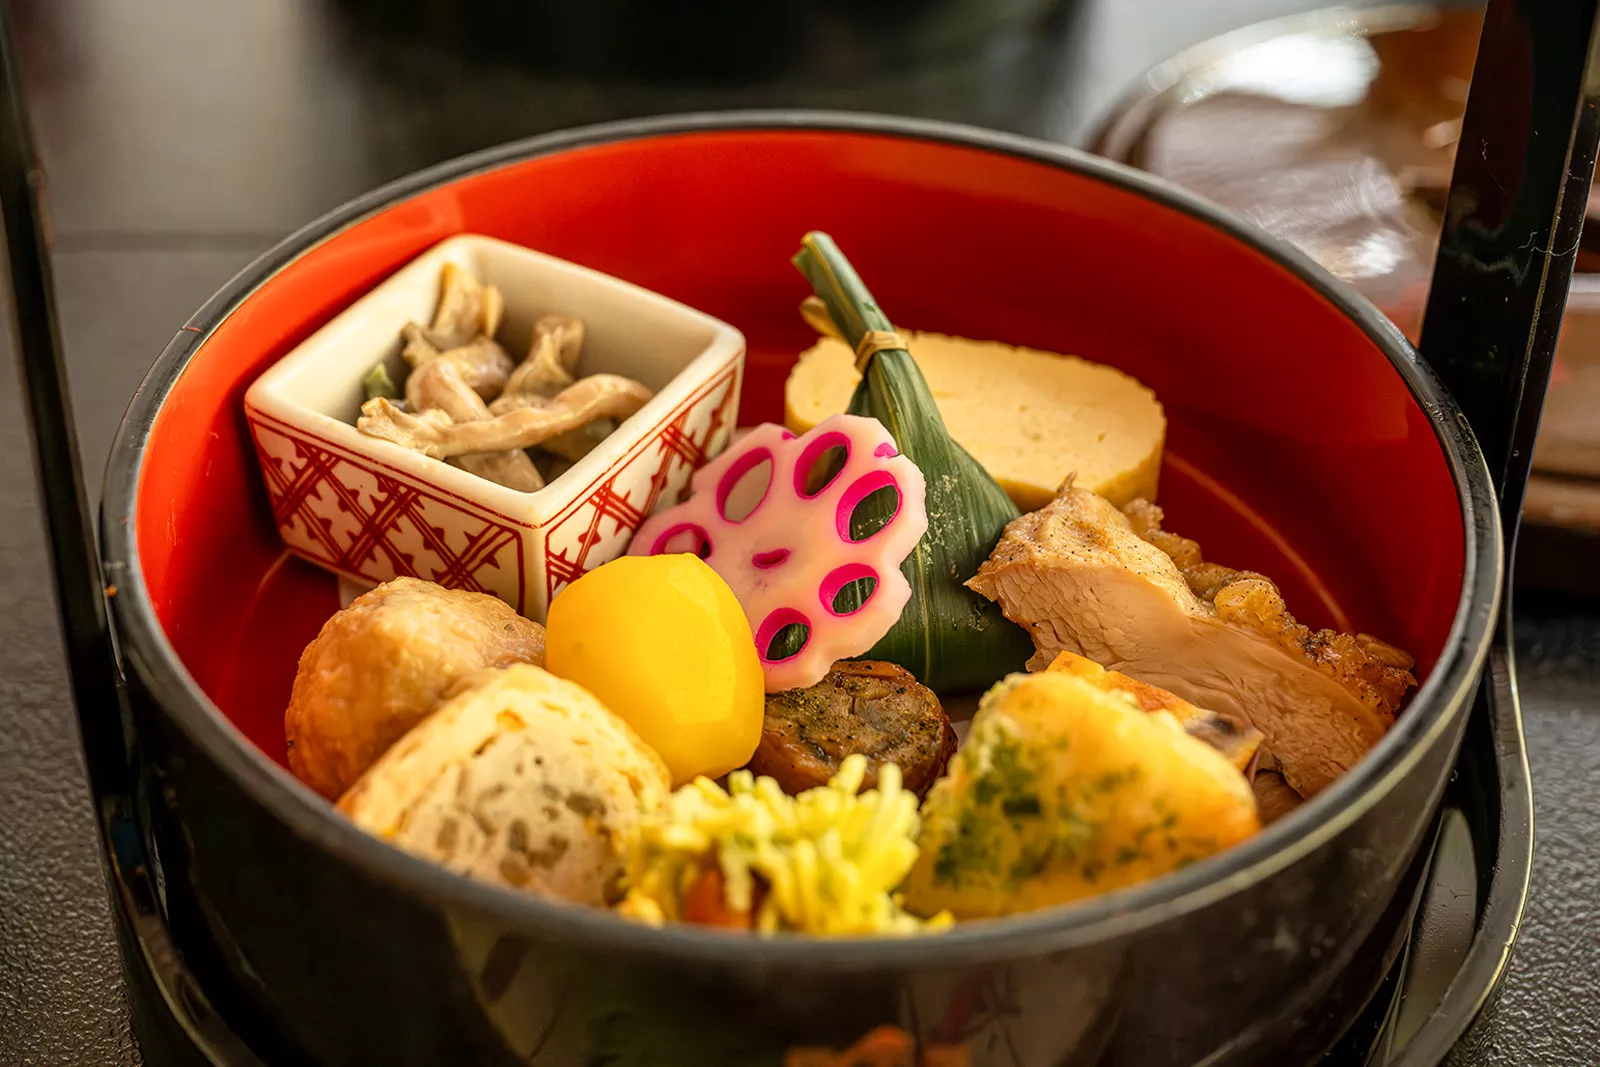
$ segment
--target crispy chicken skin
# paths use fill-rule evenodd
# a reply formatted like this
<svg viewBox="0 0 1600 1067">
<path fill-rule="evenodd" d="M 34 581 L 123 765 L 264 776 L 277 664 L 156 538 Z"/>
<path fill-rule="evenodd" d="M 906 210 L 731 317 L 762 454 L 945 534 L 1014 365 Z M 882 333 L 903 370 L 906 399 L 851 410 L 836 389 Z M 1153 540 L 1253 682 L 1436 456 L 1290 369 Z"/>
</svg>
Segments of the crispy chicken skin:
<svg viewBox="0 0 1600 1067">
<path fill-rule="evenodd" d="M 373 589 L 332 617 L 302 654 L 285 719 L 289 766 L 298 778 L 329 799 L 337 798 L 406 731 L 427 716 L 460 678 L 486 668 L 518 663 L 543 664 L 545 630 L 491 595 L 451 590 L 413 578 L 399 578 Z"/>
<path fill-rule="evenodd" d="M 1339 680 L 1377 710 L 1393 717 L 1417 681 L 1410 671 L 1416 663 L 1410 655 L 1368 634 L 1343 634 L 1330 630 L 1313 631 L 1293 618 L 1275 584 L 1265 576 L 1205 561 L 1198 542 L 1161 529 L 1163 510 L 1145 500 L 1135 500 L 1124 510 L 1132 529 L 1139 537 L 1169 554 L 1194 594 L 1213 605 L 1221 618 L 1253 626 L 1302 653 L 1332 677 Z"/>
<path fill-rule="evenodd" d="M 839 661 L 821 682 L 809 687 L 767 695 L 763 734 L 748 768 L 755 774 L 772 777 L 790 795 L 825 785 L 837 773 L 844 758 L 858 752 L 870 761 L 862 789 L 876 788 L 878 768 L 891 761 L 901 768 L 904 787 L 922 796 L 933 785 L 956 750 L 957 738 L 951 723 L 936 695 L 897 664 L 871 661 Z"/>
<path fill-rule="evenodd" d="M 1404 655 L 1374 639 L 1308 630 L 1291 616 L 1275 586 L 1264 576 L 1206 565 L 1193 544 L 1160 531 L 1158 510 L 1148 505 L 1131 508 L 1148 538 L 1140 536 L 1129 518 L 1102 497 L 1067 485 L 1048 506 L 1012 521 L 992 555 L 967 586 L 1001 604 L 1006 616 L 1029 630 L 1037 650 L 1029 668 L 1042 669 L 1063 649 L 1172 692 L 1196 705 L 1249 723 L 1262 732 L 1287 783 L 1302 796 L 1311 797 L 1349 768 L 1386 733 L 1407 690 L 1415 684 Z M 1163 540 L 1184 558 L 1184 567 L 1151 539 Z"/>
</svg>

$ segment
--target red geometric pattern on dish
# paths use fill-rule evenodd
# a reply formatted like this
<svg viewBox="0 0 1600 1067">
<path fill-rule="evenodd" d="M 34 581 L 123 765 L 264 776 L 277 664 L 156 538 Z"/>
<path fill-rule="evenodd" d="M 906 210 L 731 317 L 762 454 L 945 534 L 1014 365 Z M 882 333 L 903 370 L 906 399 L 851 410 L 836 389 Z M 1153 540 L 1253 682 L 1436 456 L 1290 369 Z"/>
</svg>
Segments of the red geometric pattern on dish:
<svg viewBox="0 0 1600 1067">
<path fill-rule="evenodd" d="M 298 554 L 331 569 L 375 584 L 401 576 L 423 577 L 450 588 L 496 594 L 520 611 L 523 607 L 521 536 L 517 527 L 424 488 L 406 478 L 316 440 L 299 429 L 268 421 L 256 411 L 247 416 L 277 525 L 284 542 Z"/>
<path fill-rule="evenodd" d="M 655 510 L 678 502 L 694 469 L 724 445 L 732 429 L 739 392 L 738 363 L 734 363 L 688 400 L 642 441 L 618 468 L 573 501 L 573 506 L 546 526 L 546 596 L 552 599 L 564 586 L 590 570 L 621 555 L 641 522 Z"/>
</svg>

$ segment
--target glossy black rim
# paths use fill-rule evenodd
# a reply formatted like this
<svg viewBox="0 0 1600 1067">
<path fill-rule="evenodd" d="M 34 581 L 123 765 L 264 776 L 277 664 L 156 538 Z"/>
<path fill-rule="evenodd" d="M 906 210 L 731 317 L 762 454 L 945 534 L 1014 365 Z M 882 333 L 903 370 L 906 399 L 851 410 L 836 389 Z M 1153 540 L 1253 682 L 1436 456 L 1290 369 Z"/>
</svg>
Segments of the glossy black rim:
<svg viewBox="0 0 1600 1067">
<path fill-rule="evenodd" d="M 1374 307 L 1301 253 L 1163 180 L 1063 146 L 949 123 L 838 112 L 750 111 L 668 117 L 603 124 L 510 143 L 427 169 L 351 201 L 286 239 L 235 277 L 179 330 L 136 392 L 114 443 L 104 483 L 101 530 L 106 579 L 119 587 L 111 610 L 124 660 L 186 735 L 255 799 L 304 838 L 373 876 L 445 906 L 469 907 L 553 940 L 649 955 L 846 970 L 969 964 L 1020 954 L 1039 954 L 1126 935 L 1207 905 L 1282 869 L 1325 843 L 1385 797 L 1443 731 L 1465 712 L 1485 659 L 1499 605 L 1502 570 L 1501 531 L 1488 472 L 1472 433 L 1439 382 L 1394 325 Z M 1278 263 L 1355 322 L 1389 360 L 1432 425 L 1461 501 L 1465 565 L 1455 618 L 1437 665 L 1388 736 L 1340 781 L 1244 845 L 1164 878 L 1074 905 L 1026 915 L 966 924 L 939 936 L 907 939 L 818 940 L 795 936 L 743 941 L 679 926 L 655 930 L 627 924 L 606 913 L 554 904 L 459 876 L 366 836 L 244 738 L 193 681 L 164 634 L 142 581 L 133 524 L 138 480 L 151 427 L 170 388 L 213 330 L 253 291 L 324 240 L 386 208 L 447 183 L 528 159 L 613 142 L 659 137 L 777 130 L 864 134 L 939 142 L 1025 159 L 1111 184 L 1198 219 Z"/>
<path fill-rule="evenodd" d="M 1428 1019 L 1392 1061 L 1394 1067 L 1429 1067 L 1442 1062 L 1499 993 L 1521 923 L 1530 886 L 1534 832 L 1534 818 L 1530 774 L 1515 677 L 1514 650 L 1507 639 L 1512 630 L 1509 604 L 1486 665 L 1478 706 L 1473 712 L 1485 717 L 1499 789 L 1483 800 L 1498 818 L 1488 895 L 1480 911 L 1469 949 Z"/>
</svg>

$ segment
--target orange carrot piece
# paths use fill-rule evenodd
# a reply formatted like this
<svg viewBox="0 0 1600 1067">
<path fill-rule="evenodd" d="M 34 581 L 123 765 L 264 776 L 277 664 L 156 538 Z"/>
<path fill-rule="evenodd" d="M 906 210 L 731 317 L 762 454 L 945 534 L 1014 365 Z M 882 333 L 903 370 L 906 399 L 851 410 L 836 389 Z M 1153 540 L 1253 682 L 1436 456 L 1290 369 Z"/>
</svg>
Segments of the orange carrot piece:
<svg viewBox="0 0 1600 1067">
<path fill-rule="evenodd" d="M 925 1046 L 917 1067 L 971 1067 L 972 1061 L 970 1049 L 966 1045 L 938 1044 Z"/>
<path fill-rule="evenodd" d="M 684 903 L 683 918 L 687 922 L 708 926 L 741 929 L 749 929 L 751 924 L 750 912 L 732 910 L 727 905 L 725 898 L 725 883 L 720 867 L 713 866 L 706 869 L 693 884 L 686 895 Z"/>
<path fill-rule="evenodd" d="M 869 1032 L 843 1053 L 840 1058 L 840 1067 L 914 1067 L 913 1061 L 915 1049 L 911 1037 L 902 1028 L 886 1025 L 882 1025 Z"/>
</svg>

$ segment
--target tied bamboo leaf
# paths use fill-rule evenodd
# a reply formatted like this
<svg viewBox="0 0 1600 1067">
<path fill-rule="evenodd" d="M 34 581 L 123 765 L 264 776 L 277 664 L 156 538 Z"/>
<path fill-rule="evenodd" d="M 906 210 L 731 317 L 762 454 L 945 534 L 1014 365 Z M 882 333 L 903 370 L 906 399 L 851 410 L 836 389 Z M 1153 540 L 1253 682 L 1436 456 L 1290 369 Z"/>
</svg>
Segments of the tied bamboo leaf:
<svg viewBox="0 0 1600 1067">
<path fill-rule="evenodd" d="M 950 437 L 923 375 L 907 350 L 886 347 L 869 355 L 848 410 L 852 414 L 876 418 L 886 427 L 899 448 L 922 472 L 926 483 L 927 533 L 901 567 L 913 592 L 897 623 L 863 658 L 896 662 L 941 695 L 983 689 L 1010 672 L 1021 670 L 1033 649 L 1027 632 L 1004 618 L 997 606 L 963 586 L 993 550 L 1007 523 L 1019 516 L 1019 510 L 989 473 Z M 869 333 L 891 335 L 894 329 L 848 261 L 826 233 L 808 233 L 794 262 L 822 302 L 838 335 L 854 350 Z M 853 518 L 854 537 L 887 523 L 898 503 L 891 492 L 881 492 L 866 499 Z M 843 611 L 860 605 L 864 589 L 859 584 L 846 588 L 835 605 Z"/>
</svg>

